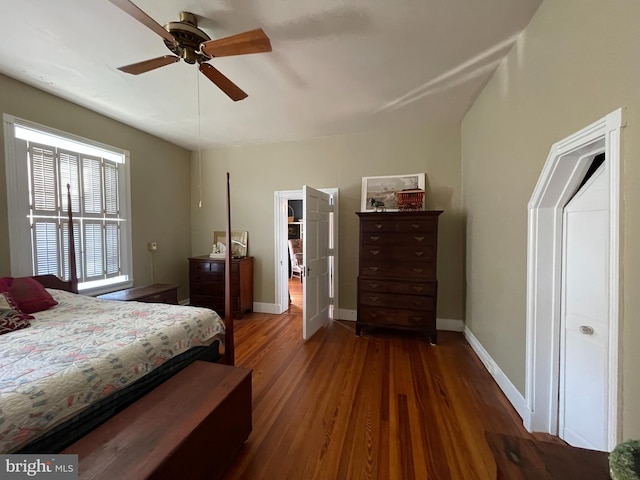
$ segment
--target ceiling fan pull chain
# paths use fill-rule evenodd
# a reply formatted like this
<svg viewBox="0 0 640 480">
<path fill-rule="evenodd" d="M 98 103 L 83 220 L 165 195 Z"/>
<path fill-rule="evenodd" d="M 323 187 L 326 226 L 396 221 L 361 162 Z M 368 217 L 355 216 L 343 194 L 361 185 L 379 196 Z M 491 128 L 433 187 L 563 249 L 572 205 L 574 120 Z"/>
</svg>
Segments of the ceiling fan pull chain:
<svg viewBox="0 0 640 480">
<path fill-rule="evenodd" d="M 197 107 L 198 129 L 198 158 L 199 176 L 198 180 L 199 184 L 198 186 L 199 190 L 199 208 L 203 207 L 202 206 L 202 169 L 201 146 L 201 120 L 200 97 L 200 76 L 198 75 L 198 71 L 196 71 L 197 93 Z"/>
</svg>

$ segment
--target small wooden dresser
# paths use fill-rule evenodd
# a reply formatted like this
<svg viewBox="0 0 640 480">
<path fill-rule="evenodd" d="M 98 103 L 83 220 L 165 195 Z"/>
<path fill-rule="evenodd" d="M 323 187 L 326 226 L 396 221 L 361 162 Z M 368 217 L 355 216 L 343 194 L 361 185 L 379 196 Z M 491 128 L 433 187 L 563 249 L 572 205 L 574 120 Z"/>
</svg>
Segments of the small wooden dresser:
<svg viewBox="0 0 640 480">
<path fill-rule="evenodd" d="M 208 256 L 189 257 L 190 305 L 207 307 L 216 311 L 220 316 L 224 316 L 225 310 L 225 259 L 213 259 Z M 253 308 L 253 256 L 237 259 L 232 259 L 231 270 L 231 310 L 237 315 L 247 312 L 251 312 Z"/>
<path fill-rule="evenodd" d="M 360 222 L 359 266 L 356 334 L 359 336 L 362 326 L 372 326 L 419 330 L 429 336 L 433 344 L 437 344 L 436 315 L 437 286 L 436 269 L 438 217 L 443 211 L 411 211 L 407 212 L 357 212 Z"/>
</svg>

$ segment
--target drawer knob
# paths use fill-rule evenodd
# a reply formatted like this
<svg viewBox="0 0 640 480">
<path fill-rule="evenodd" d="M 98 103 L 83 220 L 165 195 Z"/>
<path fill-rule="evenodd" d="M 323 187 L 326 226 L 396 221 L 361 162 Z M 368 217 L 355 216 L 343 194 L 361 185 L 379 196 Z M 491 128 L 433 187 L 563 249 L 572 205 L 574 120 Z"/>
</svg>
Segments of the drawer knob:
<svg viewBox="0 0 640 480">
<path fill-rule="evenodd" d="M 421 286 L 413 286 L 413 290 L 417 292 L 421 292 L 423 289 L 423 287 Z"/>
<path fill-rule="evenodd" d="M 375 266 L 370 266 L 369 268 L 370 270 L 375 272 L 379 270 L 379 267 Z"/>
<path fill-rule="evenodd" d="M 370 253 L 375 256 L 376 255 L 380 253 L 380 251 L 378 250 L 370 250 Z"/>
<path fill-rule="evenodd" d="M 370 238 L 372 241 L 376 241 L 379 240 L 380 237 L 378 236 L 370 236 Z"/>
<path fill-rule="evenodd" d="M 416 273 L 421 273 L 425 270 L 421 268 L 413 268 L 412 271 Z"/>
<path fill-rule="evenodd" d="M 377 225 L 376 223 L 376 228 L 379 229 L 381 229 L 383 226 L 383 224 L 378 223 Z"/>
<path fill-rule="evenodd" d="M 425 237 L 423 236 L 415 236 L 414 238 L 416 241 L 421 242 L 423 241 Z"/>
<path fill-rule="evenodd" d="M 415 256 L 420 257 L 424 255 L 424 252 L 422 251 L 415 251 L 413 252 Z"/>
<path fill-rule="evenodd" d="M 421 306 L 424 302 L 420 300 L 413 300 L 413 304 L 417 306 Z"/>
<path fill-rule="evenodd" d="M 419 229 L 420 225 L 419 223 L 412 223 L 411 225 L 412 227 L 417 229 L 418 227 Z"/>
<path fill-rule="evenodd" d="M 369 297 L 370 301 L 375 302 L 377 302 L 379 299 L 379 297 L 375 296 L 371 296 Z"/>
<path fill-rule="evenodd" d="M 376 313 L 370 313 L 370 317 L 373 318 L 377 318 L 378 316 L 378 314 Z"/>
<path fill-rule="evenodd" d="M 412 316 L 411 319 L 412 321 L 418 323 L 416 322 L 420 322 L 424 319 L 420 316 Z"/>
<path fill-rule="evenodd" d="M 376 289 L 379 287 L 379 284 L 374 283 L 370 283 L 369 286 L 369 288 Z"/>
</svg>

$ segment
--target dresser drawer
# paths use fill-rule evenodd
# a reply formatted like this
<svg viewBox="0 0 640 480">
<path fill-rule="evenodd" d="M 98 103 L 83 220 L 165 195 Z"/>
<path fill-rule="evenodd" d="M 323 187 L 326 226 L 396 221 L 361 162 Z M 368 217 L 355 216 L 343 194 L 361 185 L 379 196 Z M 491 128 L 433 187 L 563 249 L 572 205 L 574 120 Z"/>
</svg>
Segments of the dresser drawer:
<svg viewBox="0 0 640 480">
<path fill-rule="evenodd" d="M 432 233 L 437 231 L 437 219 L 433 218 L 395 218 L 393 219 L 369 219 L 361 220 L 361 231 L 366 233 L 375 232 L 411 232 Z"/>
<path fill-rule="evenodd" d="M 369 279 L 359 278 L 358 281 L 360 292 L 386 293 L 422 295 L 435 296 L 437 293 L 437 282 L 432 282 L 424 283 L 387 280 Z"/>
<path fill-rule="evenodd" d="M 430 247 L 435 248 L 437 240 L 436 236 L 434 232 L 424 233 L 419 232 L 417 233 L 403 232 L 399 233 L 395 232 L 388 233 L 370 232 L 365 232 L 361 234 L 361 245 L 370 246 L 391 246 L 395 245 L 423 247 Z"/>
<path fill-rule="evenodd" d="M 201 295 L 224 296 L 225 292 L 225 284 L 222 282 L 199 282 L 195 283 L 191 283 L 191 287 L 190 290 L 192 294 Z M 238 282 L 232 283 L 231 286 L 231 296 L 239 295 L 240 287 Z"/>
<path fill-rule="evenodd" d="M 190 271 L 189 278 L 191 283 L 192 282 L 221 283 L 224 284 L 225 280 L 224 272 L 214 272 L 194 270 L 196 271 Z M 237 283 L 238 279 L 238 274 L 232 271 L 231 275 L 232 283 Z"/>
<path fill-rule="evenodd" d="M 221 316 L 223 316 L 225 312 L 225 296 L 203 295 L 194 294 L 190 296 L 190 305 L 195 306 L 206 307 L 214 310 Z M 231 296 L 231 308 L 232 312 L 238 311 L 240 307 L 240 300 L 238 296 Z"/>
<path fill-rule="evenodd" d="M 365 292 L 359 292 L 359 303 L 363 305 L 394 308 L 422 310 L 433 312 L 435 309 L 435 297 L 431 296 L 417 295 L 407 295 L 387 293 Z"/>
<path fill-rule="evenodd" d="M 358 312 L 358 322 L 377 325 L 394 326 L 435 329 L 435 314 L 432 312 L 411 310 L 393 309 L 382 308 L 367 306 L 360 306 Z"/>
<path fill-rule="evenodd" d="M 366 277 L 388 277 L 401 278 L 409 280 L 435 280 L 435 264 L 422 262 L 400 263 L 389 263 L 363 260 L 360 264 L 360 268 L 359 275 Z"/>
<path fill-rule="evenodd" d="M 225 263 L 220 261 L 216 262 L 205 262 L 199 261 L 197 262 L 190 262 L 189 267 L 190 273 L 194 273 L 211 272 L 220 275 L 224 278 L 225 267 Z M 235 262 L 232 262 L 231 267 L 231 272 L 235 273 L 239 272 L 239 264 Z"/>
<path fill-rule="evenodd" d="M 396 232 L 406 232 L 435 233 L 437 230 L 437 219 L 433 217 L 428 218 L 422 218 L 404 219 L 400 219 L 396 220 Z"/>
<path fill-rule="evenodd" d="M 360 251 L 361 259 L 366 261 L 369 260 L 380 260 L 378 259 L 397 261 L 432 261 L 435 256 L 435 246 L 397 246 L 385 245 L 379 246 L 363 245 Z"/>
</svg>

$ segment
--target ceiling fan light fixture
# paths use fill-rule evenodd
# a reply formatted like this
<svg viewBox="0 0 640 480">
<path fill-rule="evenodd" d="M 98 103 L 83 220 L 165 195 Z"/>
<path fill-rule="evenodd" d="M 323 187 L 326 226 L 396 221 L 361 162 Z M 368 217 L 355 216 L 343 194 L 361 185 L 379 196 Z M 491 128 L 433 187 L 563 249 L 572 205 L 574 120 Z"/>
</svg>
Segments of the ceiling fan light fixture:
<svg viewBox="0 0 640 480">
<path fill-rule="evenodd" d="M 190 64 L 194 64 L 198 61 L 200 56 L 194 50 L 189 48 L 186 48 L 182 50 L 181 57 L 185 62 Z"/>
</svg>

